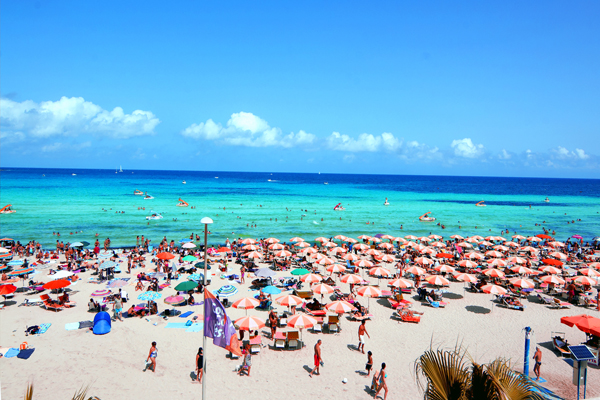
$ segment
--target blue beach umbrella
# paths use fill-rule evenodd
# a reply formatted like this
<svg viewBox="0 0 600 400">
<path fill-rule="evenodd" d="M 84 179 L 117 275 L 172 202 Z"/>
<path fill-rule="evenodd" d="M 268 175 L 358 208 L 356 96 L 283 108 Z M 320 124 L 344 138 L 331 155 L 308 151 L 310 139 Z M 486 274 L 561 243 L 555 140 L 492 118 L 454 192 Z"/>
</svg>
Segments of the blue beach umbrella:
<svg viewBox="0 0 600 400">
<path fill-rule="evenodd" d="M 13 260 L 6 264 L 9 266 L 18 266 L 23 264 L 24 262 L 24 260 Z"/>
<path fill-rule="evenodd" d="M 204 275 L 201 273 L 196 273 L 194 274 L 190 274 L 192 275 L 188 276 L 188 280 L 195 281 L 197 282 L 202 280 L 204 279 Z"/>
<path fill-rule="evenodd" d="M 33 268 L 22 268 L 24 269 L 16 270 L 14 271 L 9 273 L 9 275 L 14 276 L 26 275 L 31 273 L 35 271 L 34 270 Z"/>
<path fill-rule="evenodd" d="M 190 239 L 182 239 L 178 242 L 182 244 L 185 243 L 192 242 L 192 240 Z"/>
<path fill-rule="evenodd" d="M 100 265 L 99 269 L 106 269 L 113 268 L 117 266 L 119 264 L 113 261 L 106 261 Z"/>
<path fill-rule="evenodd" d="M 75 242 L 73 243 L 68 247 L 74 248 L 75 247 L 83 247 L 84 245 L 83 243 L 79 242 Z"/>
<path fill-rule="evenodd" d="M 213 292 L 216 296 L 223 297 L 230 297 L 238 293 L 238 288 L 233 285 L 225 285 Z"/>
<path fill-rule="evenodd" d="M 281 290 L 278 288 L 274 286 L 267 286 L 261 290 L 263 291 L 261 292 L 268 294 L 277 294 L 281 293 Z"/>
<path fill-rule="evenodd" d="M 0 266 L 0 271 L 1 271 L 5 270 L 9 268 L 9 266 Z"/>
<path fill-rule="evenodd" d="M 153 301 L 162 297 L 162 293 L 150 291 L 148 291 L 143 293 L 138 296 L 138 299 L 144 301 Z"/>
<path fill-rule="evenodd" d="M 113 256 L 113 252 L 103 250 L 99 252 L 98 257 L 99 258 L 109 258 Z"/>
</svg>

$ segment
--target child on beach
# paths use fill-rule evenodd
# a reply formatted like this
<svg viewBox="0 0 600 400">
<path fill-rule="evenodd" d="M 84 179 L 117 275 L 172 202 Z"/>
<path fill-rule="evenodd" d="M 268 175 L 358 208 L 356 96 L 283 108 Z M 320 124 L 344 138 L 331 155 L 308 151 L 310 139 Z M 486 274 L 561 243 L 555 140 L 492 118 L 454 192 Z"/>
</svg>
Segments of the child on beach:
<svg viewBox="0 0 600 400">
<path fill-rule="evenodd" d="M 367 377 L 370 376 L 370 373 L 373 366 L 373 361 L 372 352 L 368 350 L 367 355 L 368 357 L 366 365 Z"/>
</svg>

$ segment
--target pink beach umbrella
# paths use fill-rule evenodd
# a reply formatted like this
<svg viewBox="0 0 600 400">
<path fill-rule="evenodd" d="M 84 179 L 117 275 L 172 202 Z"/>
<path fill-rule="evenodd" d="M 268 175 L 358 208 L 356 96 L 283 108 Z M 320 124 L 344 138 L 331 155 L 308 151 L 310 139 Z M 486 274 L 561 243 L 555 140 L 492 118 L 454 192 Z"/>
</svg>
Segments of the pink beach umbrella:
<svg viewBox="0 0 600 400">
<path fill-rule="evenodd" d="M 364 280 L 359 275 L 353 274 L 347 274 L 342 277 L 341 280 L 344 283 L 353 284 L 357 284 L 362 282 Z"/>
<path fill-rule="evenodd" d="M 460 281 L 471 283 L 473 283 L 477 282 L 477 278 L 473 275 L 465 273 L 458 273 L 452 276 L 456 279 Z"/>
<path fill-rule="evenodd" d="M 389 282 L 389 285 L 393 287 L 404 288 L 409 288 L 414 286 L 413 282 L 409 280 L 403 278 L 399 278 Z"/>
<path fill-rule="evenodd" d="M 326 284 L 323 283 L 319 283 L 312 286 L 311 289 L 313 293 L 322 295 L 329 294 L 334 292 L 334 288 Z"/>
<path fill-rule="evenodd" d="M 257 317 L 253 316 L 246 316 L 235 320 L 234 325 L 238 327 L 239 330 L 252 331 L 257 330 L 265 326 L 265 322 L 261 319 Z"/>
<path fill-rule="evenodd" d="M 380 267 L 374 267 L 369 270 L 369 274 L 373 276 L 387 276 L 391 275 L 391 272 L 388 270 L 384 268 Z"/>
<path fill-rule="evenodd" d="M 493 277 L 503 277 L 505 276 L 504 272 L 501 271 L 497 269 L 491 268 L 486 270 L 483 273 L 488 276 Z"/>
<path fill-rule="evenodd" d="M 459 240 L 463 240 L 464 238 L 462 236 L 455 234 L 457 235 L 453 235 L 449 237 L 452 239 Z"/>
<path fill-rule="evenodd" d="M 285 295 L 276 299 L 276 300 L 280 305 L 289 307 L 291 306 L 295 306 L 299 305 L 303 303 L 303 299 L 297 296 L 293 295 Z"/>
<path fill-rule="evenodd" d="M 600 272 L 596 271 L 595 269 L 589 268 L 582 268 L 584 269 L 580 269 L 579 272 L 584 275 L 592 277 L 596 277 L 600 276 Z"/>
<path fill-rule="evenodd" d="M 427 277 L 425 280 L 430 284 L 436 286 L 448 286 L 450 283 L 447 279 L 439 275 L 434 275 Z"/>
<path fill-rule="evenodd" d="M 487 284 L 489 285 L 485 285 L 481 288 L 483 292 L 490 294 L 503 295 L 507 294 L 507 290 L 500 286 L 491 284 Z"/>
<path fill-rule="evenodd" d="M 184 302 L 185 300 L 186 299 L 182 296 L 178 295 L 174 296 L 170 296 L 165 298 L 164 301 L 167 304 L 180 304 Z"/>
<path fill-rule="evenodd" d="M 579 276 L 574 279 L 575 284 L 576 283 L 578 283 L 584 285 L 588 285 L 593 286 L 591 285 L 596 285 L 597 282 L 594 279 L 587 276 Z"/>
<path fill-rule="evenodd" d="M 322 277 L 322 276 L 315 274 L 311 273 L 309 274 L 304 275 L 300 278 L 302 282 L 309 283 L 314 283 L 321 282 L 323 278 Z"/>
<path fill-rule="evenodd" d="M 318 321 L 314 318 L 308 315 L 303 313 L 295 314 L 295 315 L 288 319 L 288 323 L 287 326 L 298 329 L 310 328 L 314 326 Z"/>
<path fill-rule="evenodd" d="M 347 312 L 351 312 L 354 308 L 351 304 L 345 301 L 335 301 L 331 303 L 330 303 L 325 306 L 326 309 L 332 312 L 334 312 L 338 314 L 342 314 Z"/>
</svg>

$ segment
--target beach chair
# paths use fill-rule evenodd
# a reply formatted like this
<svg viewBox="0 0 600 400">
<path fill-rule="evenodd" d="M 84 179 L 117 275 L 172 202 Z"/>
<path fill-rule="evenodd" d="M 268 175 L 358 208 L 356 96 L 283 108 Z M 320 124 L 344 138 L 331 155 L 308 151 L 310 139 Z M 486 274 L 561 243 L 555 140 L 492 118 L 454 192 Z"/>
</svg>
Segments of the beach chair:
<svg viewBox="0 0 600 400">
<path fill-rule="evenodd" d="M 428 295 L 426 299 L 428 305 L 429 305 L 434 308 L 446 308 L 444 307 L 448 304 L 446 302 L 440 301 L 432 301 L 430 297 Z"/>
<path fill-rule="evenodd" d="M 277 332 L 274 338 L 274 347 L 277 349 L 284 349 L 286 344 L 286 334 L 281 332 Z"/>
<path fill-rule="evenodd" d="M 420 322 L 420 318 L 419 316 L 415 316 L 412 312 L 407 309 L 402 308 L 404 309 L 400 309 L 396 310 L 396 315 L 401 321 L 405 322 L 418 323 Z"/>
<path fill-rule="evenodd" d="M 583 299 L 583 306 L 586 307 L 596 308 L 597 306 L 597 301 L 589 297 L 585 296 L 581 296 Z"/>
<path fill-rule="evenodd" d="M 558 299 L 554 298 L 553 301 L 552 307 L 557 309 L 561 309 L 566 308 L 566 309 L 570 308 L 570 303 L 561 301 Z"/>
<path fill-rule="evenodd" d="M 565 334 L 561 332 L 552 332 L 553 349 L 558 352 L 560 357 L 571 358 L 571 353 L 568 348 L 568 343 L 565 338 Z"/>
<path fill-rule="evenodd" d="M 254 354 L 260 353 L 262 345 L 261 335 L 258 335 L 253 338 L 251 338 L 249 342 L 250 346 L 250 352 Z"/>
<path fill-rule="evenodd" d="M 350 320 L 354 321 L 358 321 L 369 320 L 373 317 L 373 314 L 366 314 L 363 316 L 358 316 L 354 314 L 351 314 L 350 316 Z"/>
<path fill-rule="evenodd" d="M 501 297 L 501 305 L 502 305 L 507 308 L 512 309 L 523 311 L 525 307 L 509 303 L 507 297 Z"/>
<path fill-rule="evenodd" d="M 553 300 L 549 298 L 547 298 L 538 293 L 537 296 L 541 303 L 543 304 L 552 306 L 553 304 Z"/>
<path fill-rule="evenodd" d="M 337 315 L 329 315 L 327 324 L 328 330 L 331 333 L 340 331 L 339 320 L 339 316 Z"/>
<path fill-rule="evenodd" d="M 287 333 L 287 343 L 288 349 L 295 348 L 293 349 L 298 349 L 300 346 L 299 336 L 299 332 L 297 331 L 290 331 L 288 332 Z"/>
<path fill-rule="evenodd" d="M 43 295 L 40 297 L 44 305 L 44 307 L 48 310 L 53 310 L 57 312 L 58 311 L 63 309 L 65 307 L 59 304 L 51 303 L 48 295 Z M 43 297 L 46 296 L 45 298 Z"/>
</svg>

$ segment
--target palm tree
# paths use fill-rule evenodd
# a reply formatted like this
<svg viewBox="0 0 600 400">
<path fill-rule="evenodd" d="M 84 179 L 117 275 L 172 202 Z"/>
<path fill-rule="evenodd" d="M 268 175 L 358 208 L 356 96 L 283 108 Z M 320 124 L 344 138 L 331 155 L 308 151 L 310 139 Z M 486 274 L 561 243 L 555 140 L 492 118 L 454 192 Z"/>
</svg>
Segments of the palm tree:
<svg viewBox="0 0 600 400">
<path fill-rule="evenodd" d="M 534 391 L 532 383 L 524 376 L 513 371 L 506 359 L 497 359 L 488 364 L 479 364 L 471 360 L 467 362 L 467 352 L 458 346 L 452 350 L 431 349 L 423 354 L 415 363 L 415 370 L 417 382 L 424 391 L 424 397 L 428 400 L 473 400 L 480 399 L 503 400 L 540 400 L 544 398 Z M 424 378 L 425 382 L 420 381 Z"/>
<path fill-rule="evenodd" d="M 89 386 L 84 388 L 83 387 L 76 392 L 75 393 L 72 398 L 72 400 L 85 400 L 87 393 L 89 389 Z M 33 398 L 33 384 L 29 383 L 27 387 L 24 398 L 24 400 L 32 400 Z M 98 399 L 96 397 L 90 397 L 88 400 Z"/>
</svg>

